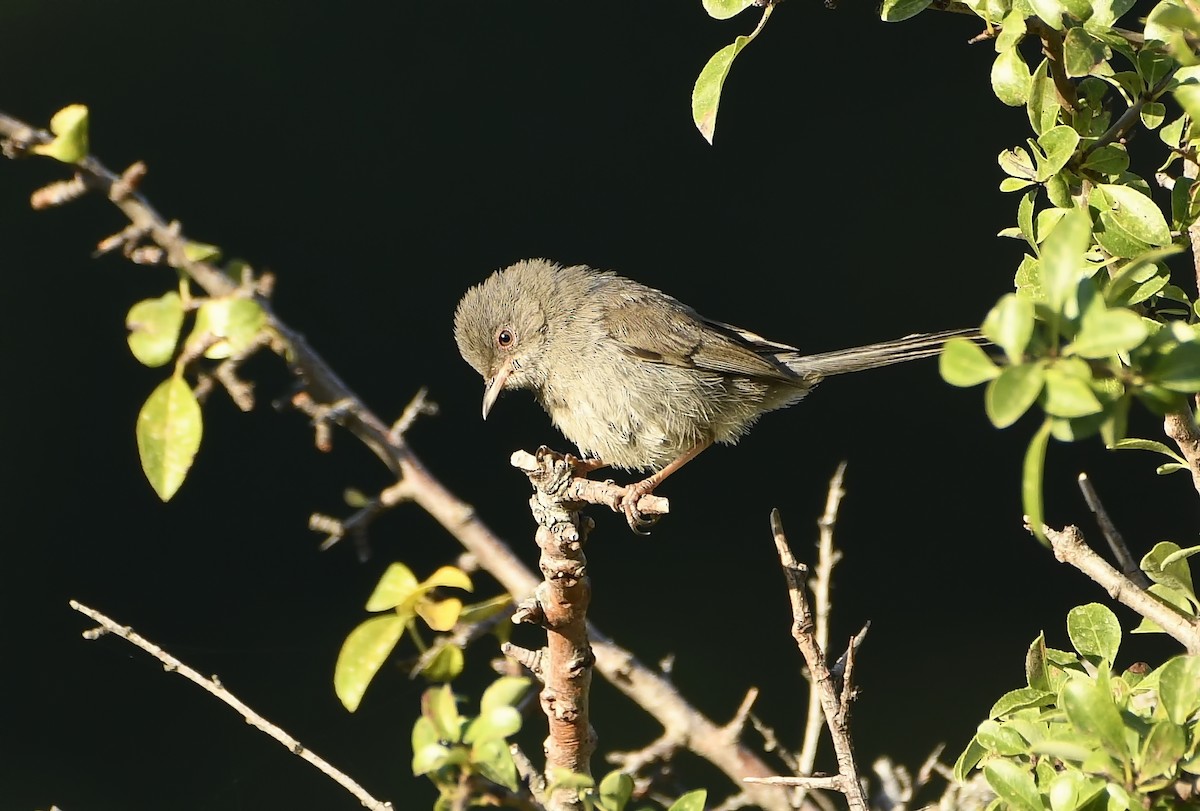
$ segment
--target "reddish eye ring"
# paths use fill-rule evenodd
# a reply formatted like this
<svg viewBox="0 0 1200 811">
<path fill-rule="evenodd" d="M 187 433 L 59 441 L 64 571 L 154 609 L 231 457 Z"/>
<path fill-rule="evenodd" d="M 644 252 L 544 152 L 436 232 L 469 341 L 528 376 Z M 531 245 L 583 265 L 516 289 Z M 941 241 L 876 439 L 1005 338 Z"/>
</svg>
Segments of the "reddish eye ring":
<svg viewBox="0 0 1200 811">
<path fill-rule="evenodd" d="M 507 328 L 502 328 L 497 331 L 495 340 L 498 347 L 502 349 L 510 349 L 516 344 L 516 338 L 513 332 Z"/>
</svg>

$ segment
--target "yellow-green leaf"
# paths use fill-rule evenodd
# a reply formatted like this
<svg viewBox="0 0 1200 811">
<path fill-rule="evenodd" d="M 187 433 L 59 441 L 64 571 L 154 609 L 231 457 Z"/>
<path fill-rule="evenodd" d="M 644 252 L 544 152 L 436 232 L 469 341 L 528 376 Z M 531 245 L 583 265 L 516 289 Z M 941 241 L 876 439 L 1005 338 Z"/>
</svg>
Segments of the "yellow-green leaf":
<svg viewBox="0 0 1200 811">
<path fill-rule="evenodd" d="M 748 36 L 738 36 L 734 42 L 716 52 L 709 60 L 699 74 L 692 93 L 692 111 L 694 123 L 707 141 L 711 144 L 713 140 L 717 115 L 722 87 L 735 57 L 752 39 Z"/>
<path fill-rule="evenodd" d="M 137 360 L 149 367 L 162 366 L 173 357 L 184 315 L 182 300 L 178 293 L 172 291 L 159 298 L 140 301 L 131 307 L 126 317 L 126 326 L 131 331 L 127 338 L 131 351 Z"/>
<path fill-rule="evenodd" d="M 469 592 L 473 590 L 473 586 L 468 575 L 459 568 L 447 565 L 441 567 L 421 583 L 422 588 L 427 589 L 441 586 L 458 588 Z"/>
<path fill-rule="evenodd" d="M 335 692 L 347 710 L 353 712 L 357 709 L 368 685 L 391 653 L 403 634 L 405 626 L 401 618 L 392 614 L 369 619 L 357 626 L 346 639 L 339 653 L 335 669 L 334 680 Z"/>
<path fill-rule="evenodd" d="M 418 582 L 414 574 L 404 563 L 394 562 L 386 569 L 369 598 L 365 610 L 375 612 L 393 608 L 409 598 L 418 587 Z"/>
<path fill-rule="evenodd" d="M 31 149 L 35 153 L 45 155 L 70 164 L 77 163 L 87 157 L 89 150 L 88 125 L 88 108 L 81 104 L 73 104 L 59 110 L 51 119 L 50 130 L 56 136 L 50 143 L 34 145 Z"/>
<path fill-rule="evenodd" d="M 702 0 L 703 7 L 710 17 L 721 20 L 729 19 L 754 4 L 754 0 Z"/>
<path fill-rule="evenodd" d="M 1036 538 L 1044 545 L 1049 546 L 1044 531 L 1044 514 L 1043 493 L 1044 469 L 1046 454 L 1052 423 L 1048 418 L 1035 434 L 1027 449 L 1023 464 L 1022 481 L 1022 506 L 1032 531 Z"/>
<path fill-rule="evenodd" d="M 201 442 L 202 430 L 202 418 L 200 408 L 191 389 L 181 377 L 173 376 L 157 387 L 146 400 L 138 416 L 136 427 L 136 436 L 142 468 L 151 486 L 162 501 L 168 501 L 177 491 L 185 479 Z"/>
<path fill-rule="evenodd" d="M 454 627 L 462 610 L 462 601 L 456 598 L 450 598 L 440 601 L 426 600 L 416 603 L 415 612 L 435 631 L 447 631 Z"/>
</svg>

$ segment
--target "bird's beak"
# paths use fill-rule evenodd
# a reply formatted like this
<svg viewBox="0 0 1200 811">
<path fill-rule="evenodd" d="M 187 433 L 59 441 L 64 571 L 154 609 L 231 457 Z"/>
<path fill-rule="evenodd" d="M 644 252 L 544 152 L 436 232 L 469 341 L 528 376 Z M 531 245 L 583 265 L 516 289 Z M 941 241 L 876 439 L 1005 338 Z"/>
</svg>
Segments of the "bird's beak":
<svg viewBox="0 0 1200 811">
<path fill-rule="evenodd" d="M 490 411 L 498 398 L 512 370 L 511 364 L 504 364 L 496 375 L 486 382 L 482 408 L 482 415 L 484 420 L 486 420 Z"/>
</svg>

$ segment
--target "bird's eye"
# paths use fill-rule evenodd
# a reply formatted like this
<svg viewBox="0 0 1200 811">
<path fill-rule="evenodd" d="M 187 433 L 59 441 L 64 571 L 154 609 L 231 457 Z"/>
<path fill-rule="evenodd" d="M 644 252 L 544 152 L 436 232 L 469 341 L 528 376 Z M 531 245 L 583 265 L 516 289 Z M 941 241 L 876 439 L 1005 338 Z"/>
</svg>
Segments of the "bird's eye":
<svg viewBox="0 0 1200 811">
<path fill-rule="evenodd" d="M 502 349 L 508 349 L 515 345 L 516 338 L 513 332 L 507 328 L 500 328 L 496 334 L 496 344 Z"/>
</svg>

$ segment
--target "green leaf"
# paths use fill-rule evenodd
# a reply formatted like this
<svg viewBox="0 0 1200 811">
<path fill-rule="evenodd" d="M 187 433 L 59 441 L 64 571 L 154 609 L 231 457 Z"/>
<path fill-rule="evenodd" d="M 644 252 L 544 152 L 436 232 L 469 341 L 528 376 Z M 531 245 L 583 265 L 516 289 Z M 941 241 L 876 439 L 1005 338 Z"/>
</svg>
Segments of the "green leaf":
<svg viewBox="0 0 1200 811">
<path fill-rule="evenodd" d="M 1074 26 L 1068 30 L 1063 42 L 1064 64 L 1068 76 L 1074 78 L 1088 75 L 1091 71 L 1105 59 L 1107 49 L 1103 42 L 1090 34 L 1082 27 Z"/>
<path fill-rule="evenodd" d="M 401 618 L 392 614 L 369 619 L 357 626 L 347 637 L 339 653 L 335 667 L 334 682 L 335 692 L 347 710 L 353 713 L 358 707 L 367 687 L 402 636 L 406 625 Z"/>
<path fill-rule="evenodd" d="M 1137 763 L 1140 780 L 1144 782 L 1145 778 L 1156 776 L 1174 776 L 1180 760 L 1186 755 L 1187 745 L 1185 730 L 1179 723 L 1168 720 L 1160 720 L 1152 725 L 1149 732 L 1144 739 Z M 1192 676 L 1193 688 L 1200 672 Z"/>
<path fill-rule="evenodd" d="M 1129 166 L 1129 158 L 1128 153 L 1124 145 L 1106 145 L 1092 151 L 1083 163 L 1081 168 L 1105 175 L 1118 175 L 1126 171 Z"/>
<path fill-rule="evenodd" d="M 692 95 L 692 112 L 694 124 L 709 143 L 713 143 L 717 115 L 722 87 L 735 57 L 752 39 L 748 36 L 738 36 L 734 42 L 716 52 L 705 65 L 697 78 Z"/>
<path fill-rule="evenodd" d="M 1011 293 L 1002 297 L 985 318 L 981 331 L 986 338 L 1002 348 L 1012 363 L 1019 364 L 1033 334 L 1034 324 L 1034 308 L 1032 302 Z M 975 348 L 982 354 L 977 345 Z"/>
<path fill-rule="evenodd" d="M 1015 6 L 1003 19 L 1000 32 L 995 41 L 995 53 L 1001 53 L 1017 46 L 1028 31 L 1025 21 L 1025 10 Z"/>
<path fill-rule="evenodd" d="M 1000 374 L 998 367 L 976 343 L 964 338 L 953 338 L 947 341 L 939 358 L 939 371 L 943 379 L 949 384 L 960 387 L 969 387 L 991 380 Z"/>
<path fill-rule="evenodd" d="M 964 782 L 969 778 L 971 772 L 987 753 L 987 751 L 974 736 L 956 760 L 954 767 L 954 776 L 957 781 Z"/>
<path fill-rule="evenodd" d="M 1190 569 L 1185 558 L 1179 557 L 1177 553 L 1181 551 L 1178 545 L 1168 540 L 1156 544 L 1140 561 L 1140 568 L 1156 583 L 1194 595 L 1195 594 Z"/>
<path fill-rule="evenodd" d="M 1131 186 L 1115 184 L 1100 184 L 1096 187 L 1111 201 L 1113 217 L 1120 226 L 1135 238 L 1153 246 L 1163 246 L 1171 243 L 1170 230 L 1160 208 L 1147 196 Z"/>
<path fill-rule="evenodd" d="M 51 142 L 44 144 L 36 144 L 31 147 L 31 152 L 48 156 L 68 164 L 75 164 L 87 157 L 89 151 L 88 120 L 88 108 L 81 104 L 71 104 L 55 113 L 50 122 L 50 131 L 56 136 Z"/>
<path fill-rule="evenodd" d="M 1157 452 L 1174 459 L 1182 464 L 1186 464 L 1186 460 L 1180 456 L 1163 443 L 1151 440 L 1132 438 L 1126 438 L 1114 443 L 1109 446 L 1110 449 L 1133 449 Z"/>
<path fill-rule="evenodd" d="M 755 0 L 702 0 L 703 7 L 710 17 L 720 20 L 732 18 L 753 4 Z"/>
<path fill-rule="evenodd" d="M 1031 83 L 1031 74 L 1018 49 L 1014 47 L 999 54 L 993 64 L 991 72 L 992 88 L 998 99 L 1008 106 L 1024 106 L 1029 98 Z"/>
<path fill-rule="evenodd" d="M 1049 546 L 1044 530 L 1044 514 L 1043 495 L 1044 465 L 1051 427 L 1051 422 L 1046 420 L 1032 438 L 1024 457 L 1022 473 L 1022 506 L 1034 535 L 1044 545 Z"/>
<path fill-rule="evenodd" d="M 131 331 L 127 338 L 131 351 L 137 360 L 150 368 L 165 365 L 173 356 L 184 317 L 183 301 L 177 292 L 171 291 L 159 298 L 140 301 L 131 307 L 126 318 L 126 327 Z"/>
<path fill-rule="evenodd" d="M 197 313 L 195 325 L 188 339 L 189 346 L 211 342 L 202 354 L 211 359 L 224 359 L 240 353 L 250 346 L 266 323 L 266 315 L 260 305 L 251 298 L 213 298 L 203 303 Z"/>
<path fill-rule="evenodd" d="M 462 673 L 465 664 L 463 651 L 457 646 L 447 641 L 440 645 L 436 653 L 420 671 L 421 675 L 431 682 L 442 683 L 453 681 Z"/>
<path fill-rule="evenodd" d="M 1148 325 L 1142 317 L 1130 310 L 1122 309 L 1106 309 L 1102 305 L 1086 310 L 1081 321 L 1081 328 L 1075 339 L 1065 351 L 1086 358 L 1100 359 L 1131 350 L 1140 345 L 1149 335 Z"/>
<path fill-rule="evenodd" d="M 146 400 L 139 413 L 136 425 L 136 437 L 142 468 L 150 484 L 161 500 L 168 501 L 177 491 L 185 479 L 200 445 L 202 434 L 202 419 L 200 407 L 191 389 L 178 374 L 160 384 Z"/>
<path fill-rule="evenodd" d="M 1162 103 L 1153 101 L 1145 103 L 1141 110 L 1140 115 L 1143 125 L 1152 130 L 1160 126 L 1165 119 L 1166 115 L 1166 106 Z"/>
<path fill-rule="evenodd" d="M 1016 422 L 1037 399 L 1041 392 L 1045 381 L 1045 366 L 1040 362 L 1009 366 L 1003 369 L 997 377 L 990 382 L 985 394 L 985 410 L 989 418 L 997 428 L 1004 428 Z"/>
<path fill-rule="evenodd" d="M 1056 0 L 1030 0 L 1030 4 L 1037 16 L 1053 29 L 1062 31 L 1064 25 L 1063 17 L 1066 11 L 1062 4 Z"/>
<path fill-rule="evenodd" d="M 1032 774 L 1012 761 L 1000 759 L 991 761 L 986 764 L 983 771 L 987 783 L 998 796 L 1013 808 L 1023 811 L 1042 811 L 1043 806 Z"/>
<path fill-rule="evenodd" d="M 1085 379 L 1079 376 L 1079 370 L 1072 368 L 1067 359 L 1062 359 L 1049 366 L 1046 370 L 1044 387 L 1041 398 L 1041 404 L 1044 411 L 1051 416 L 1070 419 L 1101 413 L 1103 406 Z M 1084 364 L 1083 375 L 1090 375 L 1090 371 Z"/>
<path fill-rule="evenodd" d="M 366 610 L 373 612 L 384 611 L 395 607 L 411 597 L 418 587 L 417 579 L 410 569 L 401 562 L 393 562 L 384 572 L 366 603 Z"/>
<path fill-rule="evenodd" d="M 1086 210 L 1077 207 L 1067 211 L 1049 233 L 1043 242 L 1040 259 L 1040 280 L 1049 305 L 1054 312 L 1061 312 L 1068 298 L 1075 290 L 1078 282 L 1086 268 L 1084 254 L 1091 242 L 1091 222 Z"/>
<path fill-rule="evenodd" d="M 1029 744 L 1013 727 L 988 720 L 980 724 L 976 733 L 976 738 L 991 754 L 1009 757 L 1018 756 L 1028 751 Z"/>
<path fill-rule="evenodd" d="M 462 740 L 463 725 L 465 720 L 458 711 L 456 698 L 450 686 L 446 684 L 439 687 L 427 689 L 421 697 L 422 715 L 430 720 L 440 740 L 458 743 Z"/>
<path fill-rule="evenodd" d="M 211 244 L 188 241 L 184 244 L 184 255 L 187 260 L 193 262 L 213 262 L 218 261 L 221 255 L 221 251 L 219 247 Z"/>
<path fill-rule="evenodd" d="M 1081 655 L 1095 661 L 1102 660 L 1111 665 L 1115 660 L 1121 639 L 1121 631 L 1119 622 L 1111 610 L 1099 603 L 1092 603 L 1070 609 L 1067 618 L 1067 630 L 1073 646 Z"/>
<path fill-rule="evenodd" d="M 1174 723 L 1182 725 L 1188 723 L 1200 707 L 1200 657 L 1193 655 L 1175 656 L 1160 668 L 1158 693 L 1160 700 L 1168 718 Z"/>
<path fill-rule="evenodd" d="M 1169 567 L 1179 561 L 1185 560 L 1190 557 L 1200 553 L 1200 546 L 1193 546 L 1187 548 L 1181 549 L 1168 555 L 1163 561 L 1164 568 Z"/>
<path fill-rule="evenodd" d="M 1040 161 L 1037 170 L 1037 179 L 1044 182 L 1063 169 L 1073 156 L 1080 139 L 1078 134 L 1072 127 L 1061 125 L 1052 128 L 1038 138 L 1038 144 L 1045 153 L 1045 161 Z"/>
<path fill-rule="evenodd" d="M 1109 691 L 1089 677 L 1078 676 L 1068 680 L 1062 689 L 1058 703 L 1065 711 L 1070 722 L 1082 733 L 1097 738 L 1112 755 L 1124 761 L 1128 759 L 1124 730 L 1124 723 Z"/>
<path fill-rule="evenodd" d="M 1146 374 L 1147 380 L 1152 380 L 1165 389 L 1187 394 L 1200 391 L 1200 342 L 1188 341 L 1177 345 L 1155 364 L 1152 373 Z"/>
<path fill-rule="evenodd" d="M 605 775 L 599 786 L 599 793 L 601 801 L 606 811 L 623 811 L 632 797 L 634 782 L 630 775 L 623 772 L 614 770 Z"/>
<path fill-rule="evenodd" d="M 491 738 L 504 739 L 520 730 L 522 721 L 521 714 L 516 708 L 506 705 L 500 705 L 491 708 L 487 711 L 482 713 L 468 724 L 463 739 L 465 743 L 470 743 Z"/>
<path fill-rule="evenodd" d="M 1027 112 L 1033 132 L 1040 135 L 1057 125 L 1061 106 L 1056 88 L 1049 76 L 1049 61 L 1044 59 L 1032 75 Z"/>
<path fill-rule="evenodd" d="M 516 706 L 528 691 L 533 683 L 528 677 L 506 676 L 498 679 L 486 688 L 480 700 L 481 713 L 486 713 L 497 707 L 504 706 Z"/>
<path fill-rule="evenodd" d="M 434 742 L 413 750 L 412 769 L 414 776 L 421 776 L 447 765 L 451 752 L 450 748 L 438 743 Z M 418 719 L 419 722 L 427 719 Z"/>
<path fill-rule="evenodd" d="M 706 790 L 701 789 L 689 792 L 679 797 L 670 807 L 667 811 L 703 811 L 707 796 Z"/>
<path fill-rule="evenodd" d="M 933 0 L 884 0 L 880 13 L 881 19 L 885 22 L 899 22 L 915 16 L 929 6 Z"/>
<path fill-rule="evenodd" d="M 513 791 L 518 790 L 518 773 L 508 745 L 503 739 L 489 739 L 480 740 L 473 746 L 471 752 L 471 761 L 482 773 L 488 779 Z"/>
</svg>

